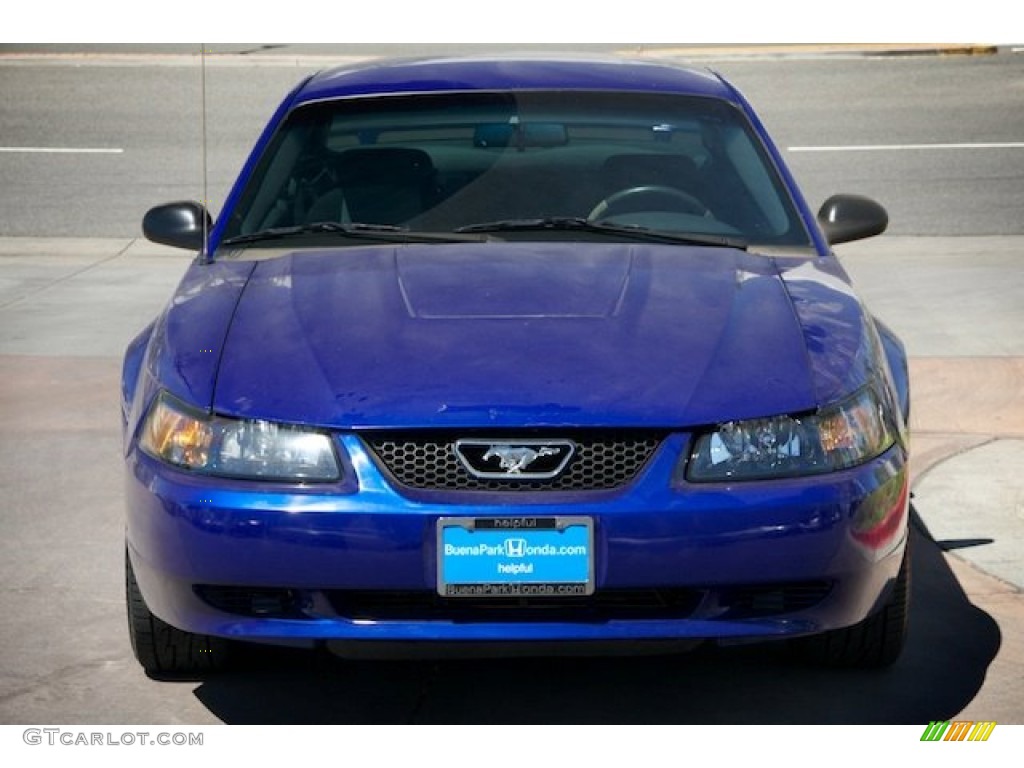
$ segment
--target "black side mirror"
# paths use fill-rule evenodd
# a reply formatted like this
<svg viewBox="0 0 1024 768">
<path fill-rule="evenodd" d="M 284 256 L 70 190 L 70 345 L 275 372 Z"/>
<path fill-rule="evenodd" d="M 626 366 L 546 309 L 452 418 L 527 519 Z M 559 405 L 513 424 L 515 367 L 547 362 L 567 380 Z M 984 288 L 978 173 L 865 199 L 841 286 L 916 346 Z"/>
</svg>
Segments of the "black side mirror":
<svg viewBox="0 0 1024 768">
<path fill-rule="evenodd" d="M 885 231 L 888 225 L 888 214 L 880 204 L 867 197 L 847 194 L 837 194 L 827 199 L 818 212 L 817 219 L 829 243 L 833 245 L 871 237 L 880 234 Z"/>
<path fill-rule="evenodd" d="M 201 252 L 205 245 L 204 238 L 212 226 L 212 220 L 204 206 L 194 201 L 181 201 L 154 207 L 145 214 L 142 224 L 144 236 L 152 242 Z"/>
</svg>

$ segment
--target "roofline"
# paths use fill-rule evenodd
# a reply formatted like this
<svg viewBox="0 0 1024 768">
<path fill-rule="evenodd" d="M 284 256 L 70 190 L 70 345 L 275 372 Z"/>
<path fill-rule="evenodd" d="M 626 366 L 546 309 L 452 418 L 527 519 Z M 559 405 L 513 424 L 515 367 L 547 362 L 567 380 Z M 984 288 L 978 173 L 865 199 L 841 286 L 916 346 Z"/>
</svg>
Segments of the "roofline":
<svg viewBox="0 0 1024 768">
<path fill-rule="evenodd" d="M 449 57 L 415 57 L 366 61 L 322 70 L 313 75 L 295 95 L 295 105 L 335 98 L 413 93 L 450 93 L 495 90 L 509 91 L 573 90 L 647 92 L 675 92 L 681 95 L 710 96 L 734 102 L 734 90 L 720 75 L 712 70 L 667 62 L 608 55 L 568 54 L 526 54 L 495 54 Z"/>
</svg>

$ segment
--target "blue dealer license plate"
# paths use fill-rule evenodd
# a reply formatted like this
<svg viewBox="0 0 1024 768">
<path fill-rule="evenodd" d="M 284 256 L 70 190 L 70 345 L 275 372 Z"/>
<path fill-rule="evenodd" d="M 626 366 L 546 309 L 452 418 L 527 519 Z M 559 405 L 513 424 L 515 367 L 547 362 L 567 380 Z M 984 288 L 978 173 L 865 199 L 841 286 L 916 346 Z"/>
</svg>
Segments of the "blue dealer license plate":
<svg viewBox="0 0 1024 768">
<path fill-rule="evenodd" d="M 440 595 L 447 597 L 529 597 L 589 595 L 594 591 L 593 540 L 593 520 L 586 517 L 552 517 L 494 518 L 451 517 L 439 519 L 437 525 L 437 588 Z"/>
</svg>

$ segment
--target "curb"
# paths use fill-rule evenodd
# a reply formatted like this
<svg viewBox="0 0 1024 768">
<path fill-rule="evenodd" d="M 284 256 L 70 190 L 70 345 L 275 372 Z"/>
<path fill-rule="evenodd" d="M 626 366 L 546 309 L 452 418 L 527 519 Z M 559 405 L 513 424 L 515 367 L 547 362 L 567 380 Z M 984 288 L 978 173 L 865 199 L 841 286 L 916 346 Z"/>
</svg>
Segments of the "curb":
<svg viewBox="0 0 1024 768">
<path fill-rule="evenodd" d="M 757 58 L 780 59 L 784 58 L 903 57 L 926 56 L 964 56 L 997 55 L 1000 50 L 999 45 L 967 43 L 867 43 L 861 44 L 802 43 L 796 44 L 729 45 L 715 46 L 671 46 L 646 48 L 639 45 L 635 50 L 623 51 L 638 56 L 702 58 Z"/>
<path fill-rule="evenodd" d="M 834 43 L 797 43 L 793 44 L 699 44 L 624 44 L 608 54 L 635 58 L 712 59 L 768 59 L 869 58 L 932 56 L 972 56 L 997 55 L 1001 46 L 991 44 L 961 43 L 867 43 L 860 44 Z M 298 51 L 275 53 L 211 52 L 204 57 L 198 52 L 116 52 L 0 51 L 0 66 L 11 65 L 181 66 L 198 64 L 202 57 L 208 66 L 291 67 L 319 67 L 349 64 L 401 55 L 397 52 L 374 55 L 345 53 L 345 45 L 339 43 L 339 54 L 305 54 Z M 443 46 L 438 46 L 437 52 L 423 55 L 448 55 Z M 524 43 L 524 53 L 537 53 L 536 48 Z M 507 47 L 492 51 L 503 56 L 511 52 Z M 548 47 L 553 52 L 562 52 L 557 43 Z"/>
</svg>

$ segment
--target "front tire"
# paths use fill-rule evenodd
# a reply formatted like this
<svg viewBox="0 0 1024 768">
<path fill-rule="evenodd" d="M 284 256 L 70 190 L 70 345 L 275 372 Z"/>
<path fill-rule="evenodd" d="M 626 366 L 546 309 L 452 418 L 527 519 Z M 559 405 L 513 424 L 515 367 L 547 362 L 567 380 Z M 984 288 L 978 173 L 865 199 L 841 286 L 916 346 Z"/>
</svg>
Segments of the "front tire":
<svg viewBox="0 0 1024 768">
<path fill-rule="evenodd" d="M 226 639 L 186 632 L 173 627 L 152 614 L 145 602 L 139 589 L 127 552 L 125 559 L 127 618 L 132 649 L 135 656 L 148 675 L 156 677 L 169 676 L 181 676 L 212 673 L 223 668 L 227 662 L 229 643 Z"/>
<path fill-rule="evenodd" d="M 882 609 L 853 626 L 794 641 L 795 649 L 801 658 L 816 665 L 839 668 L 881 669 L 890 666 L 897 661 L 905 644 L 909 612 L 911 573 L 910 542 L 908 538 L 900 570 L 887 603 Z"/>
</svg>

